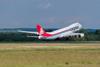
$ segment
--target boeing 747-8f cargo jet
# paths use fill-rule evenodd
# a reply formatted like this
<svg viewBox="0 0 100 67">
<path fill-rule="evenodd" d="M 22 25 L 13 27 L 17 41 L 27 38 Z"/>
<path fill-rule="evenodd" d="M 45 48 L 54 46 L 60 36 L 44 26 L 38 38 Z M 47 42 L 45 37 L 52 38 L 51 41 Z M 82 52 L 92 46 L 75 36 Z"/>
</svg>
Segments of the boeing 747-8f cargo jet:
<svg viewBox="0 0 100 67">
<path fill-rule="evenodd" d="M 84 37 L 84 33 L 76 33 L 76 31 L 80 30 L 82 27 L 83 26 L 79 23 L 75 23 L 67 27 L 63 28 L 50 32 L 46 32 L 39 23 L 38 25 L 37 23 L 36 30 L 37 28 L 37 32 L 21 31 L 20 32 L 26 33 L 30 33 L 40 35 L 36 37 L 39 39 L 56 39 L 66 37 L 67 38 L 68 37 L 72 37 L 70 36 L 75 37 Z M 35 37 L 34 35 L 33 37 Z"/>
</svg>

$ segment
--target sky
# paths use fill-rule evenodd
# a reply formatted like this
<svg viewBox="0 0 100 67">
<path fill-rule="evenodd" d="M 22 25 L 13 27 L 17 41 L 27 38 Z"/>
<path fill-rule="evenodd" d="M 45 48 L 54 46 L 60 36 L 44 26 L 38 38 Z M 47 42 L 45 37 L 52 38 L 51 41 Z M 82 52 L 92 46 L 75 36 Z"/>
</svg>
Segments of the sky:
<svg viewBox="0 0 100 67">
<path fill-rule="evenodd" d="M 99 29 L 100 27 L 100 0 L 0 0 L 0 28 L 35 28 L 36 26 L 36 24 L 40 24 L 45 28 L 59 28 L 64 27 L 76 22 L 80 22 L 83 26 L 83 28 L 91 28 L 95 29 L 93 28 Z"/>
</svg>

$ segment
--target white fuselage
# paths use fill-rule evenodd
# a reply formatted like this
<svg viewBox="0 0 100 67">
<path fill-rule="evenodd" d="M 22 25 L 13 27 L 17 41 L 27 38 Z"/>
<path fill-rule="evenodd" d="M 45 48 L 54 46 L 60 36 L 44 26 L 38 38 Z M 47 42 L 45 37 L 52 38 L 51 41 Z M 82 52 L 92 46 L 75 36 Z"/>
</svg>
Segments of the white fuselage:
<svg viewBox="0 0 100 67">
<path fill-rule="evenodd" d="M 40 38 L 45 39 L 53 39 L 65 37 L 70 36 L 74 34 L 77 35 L 81 35 L 81 33 L 77 33 L 79 34 L 75 33 L 77 34 L 74 33 L 82 28 L 82 27 L 79 23 L 75 23 L 67 27 L 53 31 L 54 32 L 48 32 L 54 36 L 46 37 L 40 36 Z"/>
</svg>

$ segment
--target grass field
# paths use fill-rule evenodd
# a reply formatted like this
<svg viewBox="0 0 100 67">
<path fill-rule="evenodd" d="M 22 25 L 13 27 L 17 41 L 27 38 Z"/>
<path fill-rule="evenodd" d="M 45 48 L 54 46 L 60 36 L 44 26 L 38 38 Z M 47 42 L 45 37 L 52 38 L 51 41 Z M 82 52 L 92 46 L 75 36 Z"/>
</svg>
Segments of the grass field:
<svg viewBox="0 0 100 67">
<path fill-rule="evenodd" d="M 100 43 L 74 43 L 76 44 L 72 43 L 49 43 L 51 44 L 47 43 L 0 43 L 0 67 L 100 67 Z"/>
</svg>

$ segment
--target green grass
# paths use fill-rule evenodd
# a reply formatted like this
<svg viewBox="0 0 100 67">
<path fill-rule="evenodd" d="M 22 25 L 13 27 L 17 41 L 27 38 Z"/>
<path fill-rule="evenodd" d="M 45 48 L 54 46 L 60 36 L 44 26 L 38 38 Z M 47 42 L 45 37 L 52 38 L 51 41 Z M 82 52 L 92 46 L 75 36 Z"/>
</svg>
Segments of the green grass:
<svg viewBox="0 0 100 67">
<path fill-rule="evenodd" d="M 76 46 L 80 46 L 79 44 L 75 44 L 69 45 L 69 42 L 68 44 L 66 43 L 61 45 L 67 45 L 60 48 L 56 48 L 56 46 L 50 46 L 43 48 L 44 47 L 40 48 L 36 48 L 32 47 L 32 46 L 37 43 L 28 43 L 30 44 L 26 43 L 1 43 L 0 46 L 0 67 L 100 67 L 100 47 L 99 43 L 90 45 L 90 43 L 86 45 L 86 42 L 85 44 L 81 44 L 81 47 L 74 47 Z M 42 44 L 38 44 L 36 45 L 40 45 Z M 48 44 L 47 42 L 45 45 Z M 11 49 L 6 49 L 9 48 Z M 59 45 L 58 47 L 60 47 Z M 26 48 L 27 47 L 29 48 Z M 67 48 L 64 48 L 65 47 Z"/>
<path fill-rule="evenodd" d="M 0 67 L 99 67 L 100 65 L 100 49 L 24 49 L 20 50 L 22 49 L 19 50 L 15 49 L 17 50 L 12 49 L 14 50 L 0 50 Z"/>
</svg>

